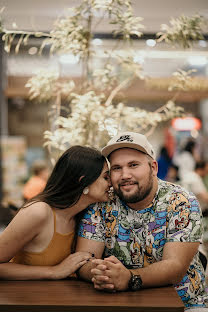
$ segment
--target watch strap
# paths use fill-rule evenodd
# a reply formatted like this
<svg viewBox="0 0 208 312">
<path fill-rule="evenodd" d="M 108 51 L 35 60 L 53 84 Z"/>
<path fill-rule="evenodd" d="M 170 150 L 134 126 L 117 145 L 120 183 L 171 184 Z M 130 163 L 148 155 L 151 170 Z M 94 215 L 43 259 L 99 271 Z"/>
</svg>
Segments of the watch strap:
<svg viewBox="0 0 208 312">
<path fill-rule="evenodd" d="M 129 270 L 131 274 L 131 275 L 128 285 L 128 289 L 134 291 L 136 291 L 142 288 L 142 280 L 140 275 L 132 274 L 134 273 L 130 270 Z"/>
</svg>

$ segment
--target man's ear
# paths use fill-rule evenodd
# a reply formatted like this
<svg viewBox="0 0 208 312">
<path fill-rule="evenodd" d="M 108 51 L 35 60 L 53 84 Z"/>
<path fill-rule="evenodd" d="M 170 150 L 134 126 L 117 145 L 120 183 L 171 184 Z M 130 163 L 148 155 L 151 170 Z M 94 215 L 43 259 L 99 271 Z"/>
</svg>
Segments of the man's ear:
<svg viewBox="0 0 208 312">
<path fill-rule="evenodd" d="M 152 163 L 152 171 L 154 176 L 157 176 L 158 170 L 158 164 L 156 160 L 153 160 Z"/>
</svg>

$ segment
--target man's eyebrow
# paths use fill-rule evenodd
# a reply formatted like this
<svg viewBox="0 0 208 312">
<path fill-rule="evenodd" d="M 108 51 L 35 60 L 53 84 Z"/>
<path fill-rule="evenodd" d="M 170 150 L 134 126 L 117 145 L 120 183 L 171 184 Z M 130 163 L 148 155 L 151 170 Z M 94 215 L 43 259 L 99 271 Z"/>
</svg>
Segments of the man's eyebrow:
<svg viewBox="0 0 208 312">
<path fill-rule="evenodd" d="M 129 165 L 136 163 L 141 163 L 141 161 L 137 160 L 133 160 L 131 161 L 130 161 L 126 164 Z M 119 167 L 123 166 L 120 164 L 114 164 L 110 166 L 112 167 L 110 168 L 115 167 Z"/>
<path fill-rule="evenodd" d="M 113 164 L 113 166 L 112 164 L 110 168 L 115 167 L 120 167 L 120 165 L 118 164 Z"/>
</svg>

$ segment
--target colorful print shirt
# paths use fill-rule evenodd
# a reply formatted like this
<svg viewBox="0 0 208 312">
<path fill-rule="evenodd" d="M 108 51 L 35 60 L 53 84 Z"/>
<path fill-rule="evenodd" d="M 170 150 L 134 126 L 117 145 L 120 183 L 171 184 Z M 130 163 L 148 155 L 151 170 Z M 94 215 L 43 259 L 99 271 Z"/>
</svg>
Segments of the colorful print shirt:
<svg viewBox="0 0 208 312">
<path fill-rule="evenodd" d="M 137 211 L 130 208 L 116 196 L 114 200 L 107 203 L 100 203 L 90 206 L 80 223 L 79 236 L 92 240 L 101 242 L 105 242 L 104 257 L 113 255 L 119 259 L 127 268 L 141 268 L 162 260 L 163 249 L 166 242 L 200 242 L 202 234 L 201 211 L 196 197 L 191 193 L 189 193 L 179 185 L 175 185 L 158 179 L 158 190 L 150 207 Z M 179 284 L 174 285 L 179 295 L 187 308 L 194 307 L 204 307 L 205 291 L 205 280 L 204 269 L 197 253 L 193 259 L 187 272 Z"/>
</svg>

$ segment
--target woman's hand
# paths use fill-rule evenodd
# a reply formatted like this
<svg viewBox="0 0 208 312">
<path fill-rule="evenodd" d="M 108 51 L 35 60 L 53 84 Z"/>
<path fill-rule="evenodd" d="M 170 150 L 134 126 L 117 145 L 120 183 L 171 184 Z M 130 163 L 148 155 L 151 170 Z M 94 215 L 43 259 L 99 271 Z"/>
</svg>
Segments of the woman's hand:
<svg viewBox="0 0 208 312">
<path fill-rule="evenodd" d="M 91 257 L 92 259 L 92 254 L 88 252 L 76 252 L 72 254 L 71 254 L 59 264 L 52 267 L 52 279 L 56 280 L 65 278 L 76 272 L 80 267 L 87 263 L 87 262 Z"/>
</svg>

